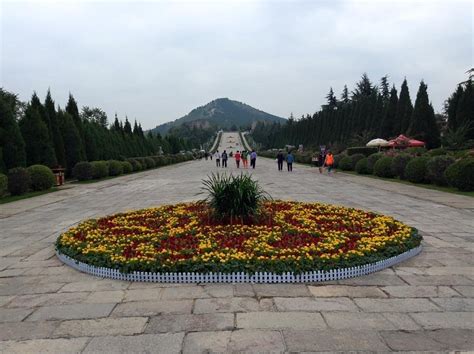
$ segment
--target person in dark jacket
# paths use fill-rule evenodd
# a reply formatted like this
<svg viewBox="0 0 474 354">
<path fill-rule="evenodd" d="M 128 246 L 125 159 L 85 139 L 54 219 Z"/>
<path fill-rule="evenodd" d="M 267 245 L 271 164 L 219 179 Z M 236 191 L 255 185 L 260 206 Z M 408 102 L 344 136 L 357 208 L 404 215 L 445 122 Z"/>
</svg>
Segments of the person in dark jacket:
<svg viewBox="0 0 474 354">
<path fill-rule="evenodd" d="M 277 159 L 278 169 L 280 171 L 282 171 L 283 167 L 284 156 L 281 150 L 279 150 L 279 151 L 276 158 Z"/>
<path fill-rule="evenodd" d="M 226 150 L 224 150 L 221 156 L 222 162 L 222 168 L 227 168 L 227 164 L 228 156 Z"/>
<path fill-rule="evenodd" d="M 294 161 L 294 157 L 290 150 L 286 157 L 287 166 L 288 172 L 292 172 L 292 165 Z"/>
</svg>

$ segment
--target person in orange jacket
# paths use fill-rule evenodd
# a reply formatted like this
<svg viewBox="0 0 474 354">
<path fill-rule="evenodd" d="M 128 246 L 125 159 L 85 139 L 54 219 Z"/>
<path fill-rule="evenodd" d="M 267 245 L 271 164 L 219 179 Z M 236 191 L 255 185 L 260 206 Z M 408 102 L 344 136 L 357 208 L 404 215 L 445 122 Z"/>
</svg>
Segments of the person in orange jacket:
<svg viewBox="0 0 474 354">
<path fill-rule="evenodd" d="M 328 151 L 328 153 L 326 155 L 324 163 L 324 166 L 326 166 L 328 170 L 328 174 L 331 174 L 333 168 L 334 162 L 334 157 L 331 151 Z"/>
<path fill-rule="evenodd" d="M 239 151 L 238 150 L 235 154 L 235 159 L 237 168 L 241 167 L 240 166 L 241 155 Z"/>
</svg>

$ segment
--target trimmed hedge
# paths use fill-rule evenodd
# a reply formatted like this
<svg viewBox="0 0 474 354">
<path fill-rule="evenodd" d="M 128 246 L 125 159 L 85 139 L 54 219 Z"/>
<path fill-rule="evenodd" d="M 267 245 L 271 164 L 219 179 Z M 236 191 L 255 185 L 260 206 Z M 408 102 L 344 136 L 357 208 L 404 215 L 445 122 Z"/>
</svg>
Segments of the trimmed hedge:
<svg viewBox="0 0 474 354">
<path fill-rule="evenodd" d="M 442 148 L 438 148 L 430 150 L 426 153 L 426 154 L 432 157 L 436 156 L 440 156 L 445 155 L 449 152 L 446 149 Z"/>
<path fill-rule="evenodd" d="M 373 154 L 378 152 L 378 148 L 374 147 L 351 147 L 346 149 L 347 153 L 347 155 L 351 156 L 357 154 L 361 154 L 365 156 L 363 157 L 367 157 Z"/>
<path fill-rule="evenodd" d="M 106 177 L 109 175 L 109 169 L 108 165 L 106 161 L 94 161 L 92 162 L 91 162 L 93 169 L 93 177 L 94 179 L 98 179 Z"/>
<path fill-rule="evenodd" d="M 8 177 L 8 189 L 11 195 L 21 195 L 27 192 L 29 188 L 31 182 L 30 175 L 27 169 L 22 167 L 18 167 L 9 170 Z"/>
<path fill-rule="evenodd" d="M 82 161 L 77 163 L 74 167 L 72 172 L 74 177 L 81 181 L 89 180 L 93 178 L 93 166 L 90 162 L 84 161 Z"/>
<path fill-rule="evenodd" d="M 392 172 L 394 176 L 398 176 L 401 179 L 405 179 L 405 172 L 406 166 L 408 163 L 412 158 L 413 157 L 408 154 L 402 153 L 393 157 L 391 166 Z"/>
<path fill-rule="evenodd" d="M 474 158 L 467 158 L 456 162 L 448 167 L 445 172 L 445 176 L 448 183 L 452 186 L 457 188 L 462 191 L 474 191 Z"/>
<path fill-rule="evenodd" d="M 367 168 L 370 174 L 373 174 L 374 172 L 374 166 L 377 161 L 381 158 L 385 156 L 384 153 L 378 152 L 379 153 L 371 154 L 371 155 L 367 157 Z"/>
<path fill-rule="evenodd" d="M 415 183 L 427 183 L 426 176 L 426 169 L 428 158 L 426 157 L 415 157 L 407 163 L 405 170 L 405 176 L 408 181 Z"/>
<path fill-rule="evenodd" d="M 437 185 L 446 186 L 448 183 L 445 176 L 445 172 L 447 168 L 455 162 L 454 158 L 450 156 L 434 156 L 428 160 L 426 167 L 426 178 L 431 182 Z"/>
<path fill-rule="evenodd" d="M 122 163 L 121 161 L 113 160 L 109 160 L 108 163 L 108 175 L 111 176 L 118 176 L 122 174 L 123 174 L 123 168 Z"/>
<path fill-rule="evenodd" d="M 339 164 L 342 159 L 348 155 L 342 154 L 337 154 L 335 155 L 334 156 L 334 165 L 333 167 L 335 168 L 339 168 Z"/>
<path fill-rule="evenodd" d="M 366 157 L 364 154 L 362 154 L 358 153 L 360 154 L 355 154 L 350 156 L 352 165 L 352 169 L 355 170 L 355 167 L 358 161 Z"/>
<path fill-rule="evenodd" d="M 133 168 L 132 164 L 128 161 L 121 161 L 122 165 L 123 173 L 126 174 L 133 172 Z"/>
<path fill-rule="evenodd" d="M 30 176 L 30 186 L 33 191 L 40 191 L 47 190 L 51 188 L 55 185 L 55 177 L 53 173 L 49 167 L 42 165 L 32 165 L 27 168 Z"/>
<path fill-rule="evenodd" d="M 5 194 L 8 189 L 8 180 L 7 176 L 1 173 L 0 174 L 0 196 L 1 198 Z"/>
<path fill-rule="evenodd" d="M 355 171 L 359 174 L 370 174 L 369 170 L 368 169 L 368 159 L 365 157 L 364 157 L 357 162 L 355 166 Z"/>
<path fill-rule="evenodd" d="M 155 168 L 156 166 L 154 159 L 150 157 L 145 157 L 144 159 L 146 166 L 147 169 Z"/>
<path fill-rule="evenodd" d="M 345 156 L 340 160 L 337 167 L 344 171 L 349 171 L 353 170 L 352 158 L 348 156 Z"/>
<path fill-rule="evenodd" d="M 374 166 L 374 174 L 377 176 L 387 178 L 393 178 L 394 176 L 391 167 L 392 161 L 392 157 L 386 156 L 377 160 L 377 161 Z"/>
<path fill-rule="evenodd" d="M 127 161 L 128 162 L 132 165 L 133 171 L 141 171 L 143 168 L 142 164 L 137 160 L 133 158 L 128 158 Z"/>
</svg>

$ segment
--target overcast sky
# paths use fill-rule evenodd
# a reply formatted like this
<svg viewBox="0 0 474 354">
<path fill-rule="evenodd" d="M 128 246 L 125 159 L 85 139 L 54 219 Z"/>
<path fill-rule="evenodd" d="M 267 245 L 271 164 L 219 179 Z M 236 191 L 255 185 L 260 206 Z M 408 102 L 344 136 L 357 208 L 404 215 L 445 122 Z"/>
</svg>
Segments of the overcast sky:
<svg viewBox="0 0 474 354">
<path fill-rule="evenodd" d="M 1 0 L 1 61 L 0 86 L 19 95 L 21 100 L 28 100 L 35 89 L 43 100 L 49 86 L 57 104 L 64 106 L 70 91 L 81 106 L 94 106 L 104 108 L 112 121 L 115 111 L 121 117 L 137 118 L 146 129 L 183 116 L 194 108 L 220 97 L 229 97 L 273 114 L 285 117 L 315 112 L 323 103 L 331 85 L 338 96 L 346 83 L 350 90 L 364 71 L 376 83 L 386 73 L 399 90 L 403 77 L 407 77 L 413 102 L 421 78 L 427 83 L 430 97 L 436 111 L 441 111 L 443 102 L 466 76 L 465 71 L 473 66 L 473 1 L 467 1 L 233 1 L 126 1 L 26 2 Z"/>
</svg>

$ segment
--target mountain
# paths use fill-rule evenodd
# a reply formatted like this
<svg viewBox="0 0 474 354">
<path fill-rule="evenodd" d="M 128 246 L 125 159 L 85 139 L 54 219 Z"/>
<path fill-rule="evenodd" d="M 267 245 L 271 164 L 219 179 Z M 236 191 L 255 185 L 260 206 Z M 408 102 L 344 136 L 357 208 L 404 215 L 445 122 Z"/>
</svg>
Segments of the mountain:
<svg viewBox="0 0 474 354">
<path fill-rule="evenodd" d="M 285 123 L 286 119 L 270 114 L 254 108 L 246 104 L 226 98 L 220 98 L 212 101 L 203 106 L 194 109 L 186 115 L 172 122 L 162 124 L 150 130 L 155 133 L 159 132 L 162 135 L 166 134 L 170 129 L 179 129 L 183 124 L 189 129 L 205 129 L 210 130 L 228 129 L 234 126 L 238 127 L 249 126 L 258 121 L 271 122 L 276 122 Z"/>
</svg>

